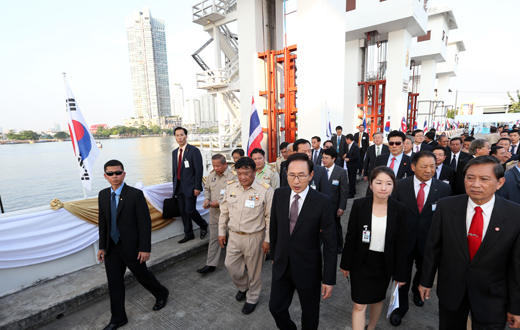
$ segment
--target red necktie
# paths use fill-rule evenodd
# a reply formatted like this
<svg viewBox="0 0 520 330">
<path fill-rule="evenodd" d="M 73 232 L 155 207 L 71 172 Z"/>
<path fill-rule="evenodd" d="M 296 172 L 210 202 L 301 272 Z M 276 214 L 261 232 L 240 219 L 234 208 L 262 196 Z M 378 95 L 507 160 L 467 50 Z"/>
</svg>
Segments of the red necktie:
<svg viewBox="0 0 520 330">
<path fill-rule="evenodd" d="M 483 224 L 483 220 L 482 209 L 478 205 L 475 209 L 475 213 L 472 220 L 468 234 L 468 243 L 470 259 L 471 261 L 482 243 Z"/>
<path fill-rule="evenodd" d="M 177 180 L 180 180 L 180 175 L 182 164 L 182 153 L 183 151 L 181 147 L 179 150 L 178 166 L 177 171 Z"/>
<path fill-rule="evenodd" d="M 396 158 L 394 157 L 393 156 L 391 163 L 389 167 L 393 170 L 394 170 L 394 166 Z"/>
<path fill-rule="evenodd" d="M 417 204 L 419 211 L 419 213 L 421 213 L 423 209 L 425 199 L 424 186 L 427 184 L 425 183 L 421 183 L 420 186 L 421 186 L 419 191 L 417 195 Z"/>
</svg>

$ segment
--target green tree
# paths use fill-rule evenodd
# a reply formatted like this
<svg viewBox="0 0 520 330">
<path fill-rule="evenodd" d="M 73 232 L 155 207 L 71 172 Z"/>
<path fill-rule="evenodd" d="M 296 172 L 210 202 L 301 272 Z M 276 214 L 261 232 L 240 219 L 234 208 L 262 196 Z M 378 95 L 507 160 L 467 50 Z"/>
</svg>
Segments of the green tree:
<svg viewBox="0 0 520 330">
<path fill-rule="evenodd" d="M 449 118 L 454 119 L 455 117 L 456 110 L 454 109 L 449 109 L 448 111 L 447 109 L 447 113 L 446 117 Z"/>
<path fill-rule="evenodd" d="M 54 138 L 59 139 L 65 139 L 70 138 L 70 135 L 67 133 L 63 131 L 59 132 L 54 135 Z"/>
<path fill-rule="evenodd" d="M 511 105 L 508 112 L 511 113 L 519 113 L 520 111 L 520 90 L 517 90 L 516 93 L 516 101 L 515 99 L 508 91 L 508 95 L 511 101 Z"/>
<path fill-rule="evenodd" d="M 160 127 L 156 125 L 152 125 L 150 128 L 150 129 L 153 134 L 157 134 L 161 133 L 161 129 Z"/>
</svg>

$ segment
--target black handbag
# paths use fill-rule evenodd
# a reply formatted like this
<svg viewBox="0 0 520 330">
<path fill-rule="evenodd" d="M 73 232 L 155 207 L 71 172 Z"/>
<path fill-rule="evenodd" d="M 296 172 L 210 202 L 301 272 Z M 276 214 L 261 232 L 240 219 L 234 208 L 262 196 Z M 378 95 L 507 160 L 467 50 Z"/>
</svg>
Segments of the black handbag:
<svg viewBox="0 0 520 330">
<path fill-rule="evenodd" d="M 174 217 L 178 217 L 181 214 L 177 198 L 173 197 L 174 198 L 165 199 L 164 201 L 162 218 L 165 219 L 170 219 Z"/>
</svg>

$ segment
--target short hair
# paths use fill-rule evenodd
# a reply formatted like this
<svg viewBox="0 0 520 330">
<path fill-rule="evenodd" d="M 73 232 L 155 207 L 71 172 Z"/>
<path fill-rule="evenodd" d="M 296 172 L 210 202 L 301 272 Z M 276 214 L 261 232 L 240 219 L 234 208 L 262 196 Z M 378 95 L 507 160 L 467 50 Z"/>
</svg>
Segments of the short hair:
<svg viewBox="0 0 520 330">
<path fill-rule="evenodd" d="M 372 183 L 379 174 L 383 173 L 388 175 L 392 179 L 394 190 L 396 185 L 396 180 L 394 171 L 389 167 L 385 166 L 378 166 L 371 171 L 370 178 L 370 183 Z"/>
<path fill-rule="evenodd" d="M 304 139 L 299 139 L 295 141 L 293 145 L 293 150 L 294 152 L 298 152 L 299 148 L 299 145 L 304 144 L 309 144 L 310 147 L 311 145 L 311 144 L 308 140 Z"/>
<path fill-rule="evenodd" d="M 323 142 L 323 146 L 324 145 L 329 142 L 329 143 L 333 144 L 334 143 L 330 140 L 327 140 Z"/>
<path fill-rule="evenodd" d="M 433 148 L 432 151 L 432 152 L 436 150 L 441 150 L 443 151 L 445 156 L 447 156 L 447 152 L 445 148 L 441 146 L 437 146 Z"/>
<path fill-rule="evenodd" d="M 464 142 L 468 142 L 467 141 L 471 142 L 475 140 L 476 138 L 472 136 L 467 136 Z"/>
<path fill-rule="evenodd" d="M 406 135 L 405 140 L 410 140 L 412 143 L 413 145 L 414 141 L 414 137 L 410 135 Z"/>
<path fill-rule="evenodd" d="M 412 136 L 414 136 L 418 133 L 423 133 L 424 136 L 424 131 L 420 129 L 417 129 L 412 132 Z"/>
<path fill-rule="evenodd" d="M 124 172 L 124 167 L 122 163 L 118 160 L 112 159 L 114 160 L 110 160 L 104 164 L 104 172 L 106 172 L 107 167 L 112 166 L 120 166 Z"/>
<path fill-rule="evenodd" d="M 446 135 L 443 134 L 438 137 L 438 141 L 440 141 L 440 139 L 445 137 L 448 138 Z"/>
<path fill-rule="evenodd" d="M 354 137 L 353 134 L 349 133 L 350 134 L 347 134 L 345 138 L 350 140 L 353 141 L 354 141 Z"/>
<path fill-rule="evenodd" d="M 333 148 L 328 148 L 330 149 L 325 149 L 323 150 L 323 154 L 327 155 L 334 159 L 337 158 L 337 151 Z"/>
<path fill-rule="evenodd" d="M 372 136 L 375 137 L 377 135 L 381 135 L 382 138 L 383 136 L 384 135 L 380 132 L 375 132 L 375 134 L 374 132 Z"/>
<path fill-rule="evenodd" d="M 358 125 L 358 128 L 362 126 L 364 128 L 365 128 L 363 123 L 362 123 Z"/>
<path fill-rule="evenodd" d="M 313 140 L 311 139 L 315 139 L 319 142 L 321 142 L 321 138 L 318 136 L 314 136 L 310 139 Z"/>
<path fill-rule="evenodd" d="M 513 129 L 509 131 L 508 135 L 510 135 L 514 133 L 516 133 L 520 135 L 520 131 L 517 129 Z"/>
<path fill-rule="evenodd" d="M 494 133 L 497 132 L 497 127 L 493 126 L 491 126 L 490 129 L 490 133 Z"/>
<path fill-rule="evenodd" d="M 294 143 L 289 143 L 287 147 L 288 149 L 292 149 L 294 152 Z"/>
<path fill-rule="evenodd" d="M 246 169 L 252 169 L 254 172 L 256 169 L 256 165 L 254 161 L 249 157 L 242 157 L 236 162 L 235 166 L 235 170 L 243 168 Z"/>
<path fill-rule="evenodd" d="M 501 141 L 508 141 L 509 143 L 510 144 L 511 144 L 511 140 L 508 138 L 500 138 L 497 142 L 497 143 Z"/>
<path fill-rule="evenodd" d="M 212 156 L 212 160 L 220 160 L 222 164 L 226 164 L 227 162 L 226 157 L 223 155 L 218 153 Z"/>
<path fill-rule="evenodd" d="M 286 149 L 288 147 L 289 143 L 287 142 L 282 142 L 279 147 L 280 149 L 281 150 Z"/>
<path fill-rule="evenodd" d="M 188 132 L 187 129 L 186 129 L 182 127 L 176 127 L 174 130 L 174 134 L 175 134 L 177 130 L 183 130 L 186 136 L 187 134 L 188 136 Z"/>
<path fill-rule="evenodd" d="M 402 132 L 396 130 L 392 130 L 388 135 L 388 140 L 393 137 L 400 137 L 402 140 L 404 142 L 406 138 L 406 135 Z"/>
<path fill-rule="evenodd" d="M 435 133 L 431 131 L 430 131 L 425 134 L 425 135 L 428 139 L 433 140 L 435 139 Z"/>
<path fill-rule="evenodd" d="M 467 137 L 470 135 L 466 133 L 464 133 L 459 136 L 463 137 L 461 136 Z"/>
<path fill-rule="evenodd" d="M 485 139 L 474 139 L 476 140 L 472 141 L 468 149 L 469 156 L 470 155 L 475 155 L 477 149 L 484 148 L 486 143 L 490 143 Z"/>
<path fill-rule="evenodd" d="M 434 159 L 434 162 L 436 162 L 436 157 L 434 153 L 433 155 L 433 152 L 429 150 L 422 150 L 413 154 L 412 160 L 412 164 L 415 165 L 416 165 L 420 158 L 430 157 Z"/>
<path fill-rule="evenodd" d="M 459 137 L 455 137 L 450 140 L 450 145 L 451 143 L 451 142 L 455 141 L 459 141 L 462 145 L 462 139 Z"/>
<path fill-rule="evenodd" d="M 312 162 L 306 154 L 297 153 L 293 153 L 295 154 L 290 155 L 287 160 L 286 167 L 287 171 L 288 171 L 290 163 L 294 161 L 301 161 L 305 162 L 308 166 L 309 172 L 310 174 L 313 170 L 313 166 L 314 166 Z"/>
<path fill-rule="evenodd" d="M 236 153 L 238 153 L 242 158 L 245 154 L 245 153 L 243 149 L 239 148 L 238 148 L 234 150 L 233 150 L 231 154 L 232 155 Z"/>
<path fill-rule="evenodd" d="M 502 146 L 498 146 L 496 145 L 492 147 L 491 148 L 490 154 L 493 155 L 497 155 L 499 149 L 503 149 L 503 147 Z"/>
<path fill-rule="evenodd" d="M 464 178 L 466 174 L 468 169 L 472 166 L 479 165 L 483 165 L 490 164 L 494 165 L 493 170 L 495 176 L 499 181 L 503 176 L 504 178 L 504 169 L 500 162 L 496 157 L 488 155 L 485 156 L 477 157 L 470 159 L 466 165 L 463 170 L 463 172 Z"/>
<path fill-rule="evenodd" d="M 339 130 L 343 130 L 342 126 L 336 126 L 336 131 Z"/>
<path fill-rule="evenodd" d="M 250 152 L 250 156 L 251 158 L 253 154 L 261 153 L 260 154 L 265 157 L 265 151 L 263 149 L 259 148 L 255 148 Z"/>
</svg>

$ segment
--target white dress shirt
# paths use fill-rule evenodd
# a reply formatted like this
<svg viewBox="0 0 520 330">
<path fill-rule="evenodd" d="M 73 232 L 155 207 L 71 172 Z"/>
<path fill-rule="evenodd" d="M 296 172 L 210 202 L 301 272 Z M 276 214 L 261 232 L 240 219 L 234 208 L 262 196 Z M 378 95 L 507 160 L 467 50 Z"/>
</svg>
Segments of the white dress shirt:
<svg viewBox="0 0 520 330">
<path fill-rule="evenodd" d="M 329 180 L 331 175 L 331 174 L 334 169 L 335 165 L 336 164 L 331 164 L 333 165 L 329 168 L 325 167 L 325 169 L 327 170 L 327 174 Z"/>
<path fill-rule="evenodd" d="M 454 155 L 455 157 L 456 163 L 455 167 L 455 171 L 457 167 L 459 162 L 459 158 L 461 153 L 460 149 L 458 153 L 453 153 L 453 151 L 451 157 L 448 162 L 451 164 L 451 162 L 453 158 Z"/>
<path fill-rule="evenodd" d="M 412 150 L 412 151 L 416 153 L 420 151 L 421 151 L 421 144 L 423 143 L 418 144 L 418 145 L 414 143 Z"/>
<path fill-rule="evenodd" d="M 408 154 L 404 153 L 408 156 L 411 157 L 413 156 L 412 153 L 413 155 L 413 150 Z"/>
<path fill-rule="evenodd" d="M 384 252 L 385 240 L 387 221 L 387 216 L 378 217 L 373 214 L 372 215 L 371 234 L 369 250 L 377 252 Z"/>
<path fill-rule="evenodd" d="M 438 167 L 437 165 L 436 172 L 436 179 L 440 179 L 439 178 L 442 170 L 443 164 L 442 162 Z"/>
<path fill-rule="evenodd" d="M 423 182 L 426 184 L 423 189 L 424 191 L 424 201 L 423 208 L 425 204 L 429 194 L 430 186 L 431 188 L 432 179 L 428 180 L 429 181 Z M 417 179 L 417 178 L 414 174 L 414 190 L 416 199 L 417 201 L 417 196 L 421 186 L 421 181 Z"/>
<path fill-rule="evenodd" d="M 516 145 L 511 145 L 510 150 L 509 148 L 510 153 L 513 149 L 514 146 L 515 148 L 514 153 L 515 155 L 518 151 L 519 146 L 520 148 L 520 143 Z"/>
<path fill-rule="evenodd" d="M 392 161 L 392 158 L 396 158 L 395 163 L 394 161 L 394 166 L 393 170 L 396 177 L 397 177 L 397 175 L 401 161 L 402 161 L 403 153 L 400 154 L 396 156 L 393 156 L 390 152 L 389 157 L 387 163 L 387 165 L 389 168 Z"/>
<path fill-rule="evenodd" d="M 298 200 L 298 216 L 300 212 L 304 203 L 305 199 L 310 188 L 307 186 L 305 190 L 298 194 L 300 198 Z M 297 193 L 293 191 L 291 191 L 289 207 L 289 218 L 290 216 L 290 212 L 291 206 L 294 201 L 294 197 Z"/>
<path fill-rule="evenodd" d="M 469 233 L 469 229 L 471 225 L 472 220 L 475 213 L 475 207 L 479 206 L 482 208 L 483 220 L 483 225 L 482 242 L 484 238 L 489 224 L 491 215 L 494 207 L 495 201 L 495 195 L 493 195 L 492 199 L 488 202 L 482 205 L 477 205 L 472 199 L 468 197 L 467 213 L 466 218 L 466 225 L 467 233 Z"/>
</svg>

